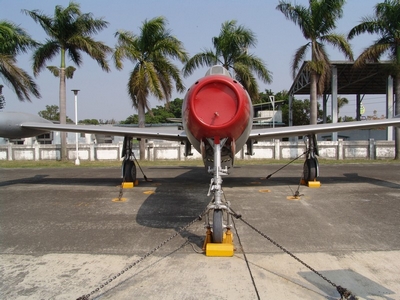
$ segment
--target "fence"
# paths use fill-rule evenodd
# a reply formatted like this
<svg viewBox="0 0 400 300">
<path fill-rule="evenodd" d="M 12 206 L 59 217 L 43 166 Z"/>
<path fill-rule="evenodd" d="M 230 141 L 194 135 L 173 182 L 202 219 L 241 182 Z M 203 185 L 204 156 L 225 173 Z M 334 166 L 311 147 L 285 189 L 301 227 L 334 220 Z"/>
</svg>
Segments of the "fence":
<svg viewBox="0 0 400 300">
<path fill-rule="evenodd" d="M 394 158 L 394 141 L 377 141 L 371 139 L 367 141 L 322 141 L 318 142 L 320 158 L 344 160 L 345 159 L 389 159 Z M 254 156 L 245 155 L 246 150 L 245 148 L 236 154 L 236 159 L 292 159 L 302 154 L 305 150 L 305 146 L 302 141 L 296 142 L 283 142 L 279 140 L 275 140 L 270 142 L 259 142 L 253 146 Z M 0 160 L 29 160 L 33 161 L 44 160 L 60 160 L 60 145 L 49 145 L 36 143 L 32 145 L 15 145 L 10 143 L 6 145 L 0 145 Z M 201 155 L 197 151 L 193 150 L 193 156 L 187 157 L 184 156 L 184 146 L 178 143 L 166 142 L 149 142 L 146 146 L 146 159 L 151 161 L 164 160 L 187 160 L 200 159 Z M 114 144 L 79 144 L 79 159 L 91 161 L 100 160 L 119 160 L 120 158 L 123 145 L 119 142 Z M 67 144 L 68 159 L 74 160 L 76 157 L 75 145 Z M 134 155 L 139 159 L 139 150 L 138 145 L 134 145 Z"/>
</svg>

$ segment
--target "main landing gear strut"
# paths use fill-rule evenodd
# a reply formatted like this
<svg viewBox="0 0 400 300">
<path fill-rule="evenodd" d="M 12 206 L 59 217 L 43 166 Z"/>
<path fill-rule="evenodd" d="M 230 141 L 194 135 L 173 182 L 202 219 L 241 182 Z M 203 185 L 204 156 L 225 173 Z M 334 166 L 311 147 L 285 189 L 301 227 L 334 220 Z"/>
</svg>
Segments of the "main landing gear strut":
<svg viewBox="0 0 400 300">
<path fill-rule="evenodd" d="M 206 211 L 205 227 L 207 228 L 207 236 L 203 247 L 207 256 L 233 256 L 233 249 L 231 227 L 232 229 L 231 218 L 230 201 L 225 201 L 222 196 L 223 195 L 222 186 L 222 176 L 228 174 L 228 168 L 222 169 L 221 162 L 221 150 L 227 140 L 226 138 L 221 140 L 217 137 L 213 139 L 208 139 L 208 141 L 213 148 L 214 154 L 214 166 L 209 168 L 208 172 L 213 175 L 210 184 L 207 196 L 212 196 L 213 198 Z"/>
<path fill-rule="evenodd" d="M 319 167 L 318 160 L 316 156 L 318 156 L 318 149 L 317 144 L 316 135 L 312 134 L 313 135 L 308 135 L 304 137 L 304 141 L 306 144 L 306 159 L 303 168 L 303 176 L 302 180 L 305 182 L 302 182 L 310 187 L 320 187 L 320 182 L 316 180 L 319 175 Z"/>
<path fill-rule="evenodd" d="M 132 147 L 132 138 L 130 137 L 125 137 L 123 143 L 122 158 L 123 156 L 122 169 L 123 183 L 128 182 L 130 182 L 135 183 L 137 178 L 136 177 L 136 166 L 134 160 L 133 152 Z"/>
</svg>

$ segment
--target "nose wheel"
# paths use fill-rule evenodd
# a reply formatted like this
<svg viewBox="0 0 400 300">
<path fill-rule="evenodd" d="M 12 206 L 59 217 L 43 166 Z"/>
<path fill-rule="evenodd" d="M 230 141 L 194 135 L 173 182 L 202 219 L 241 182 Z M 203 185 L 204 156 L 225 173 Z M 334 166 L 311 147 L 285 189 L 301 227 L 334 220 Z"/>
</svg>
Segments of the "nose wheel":
<svg viewBox="0 0 400 300">
<path fill-rule="evenodd" d="M 214 209 L 213 215 L 212 234 L 212 239 L 214 243 L 222 243 L 223 241 L 223 227 L 224 229 L 223 222 L 223 210 L 221 209 Z"/>
</svg>

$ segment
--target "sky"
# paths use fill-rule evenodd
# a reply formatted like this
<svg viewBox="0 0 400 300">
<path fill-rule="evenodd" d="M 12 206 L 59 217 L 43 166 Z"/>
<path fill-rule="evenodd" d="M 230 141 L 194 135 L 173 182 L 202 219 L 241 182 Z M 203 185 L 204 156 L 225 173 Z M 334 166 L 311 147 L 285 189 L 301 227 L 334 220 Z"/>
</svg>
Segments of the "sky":
<svg viewBox="0 0 400 300">
<path fill-rule="evenodd" d="M 242 25 L 254 32 L 257 38 L 257 45 L 248 51 L 263 60 L 274 78 L 272 84 L 265 84 L 259 81 L 260 92 L 270 89 L 276 93 L 283 90 L 289 90 L 292 84 L 291 62 L 296 49 L 307 43 L 297 26 L 276 9 L 279 1 L 263 0 L 195 0 L 82 0 L 78 2 L 83 13 L 92 13 L 95 18 L 104 18 L 110 25 L 94 37 L 112 47 L 116 45 L 115 31 L 122 29 L 138 34 L 144 21 L 163 15 L 168 21 L 168 28 L 183 44 L 190 56 L 208 49 L 212 49 L 212 37 L 219 35 L 222 22 L 236 20 L 238 25 Z M 73 79 L 67 80 L 67 116 L 74 120 L 74 95 L 71 89 L 78 89 L 78 119 L 124 120 L 137 112 L 133 107 L 127 92 L 127 83 L 133 64 L 125 59 L 123 71 L 117 70 L 109 56 L 111 72 L 104 72 L 93 59 L 83 54 L 83 63 L 75 72 Z M 38 10 L 53 17 L 55 5 L 68 6 L 69 1 L 63 0 L 49 1 L 29 0 L 0 0 L 0 19 L 11 21 L 22 27 L 37 41 L 44 42 L 47 37 L 42 28 L 21 10 Z M 18 111 L 36 114 L 48 105 L 59 105 L 59 79 L 53 76 L 46 68 L 35 79 L 42 97 L 23 102 L 19 101 L 14 93 L 0 77 L 0 84 L 4 85 L 3 91 L 6 101 L 5 111 Z M 362 17 L 373 14 L 373 8 L 379 0 L 348 0 L 344 7 L 344 15 L 338 22 L 335 32 L 347 35 L 350 29 L 359 23 Z M 372 115 L 374 110 L 378 110 L 378 115 L 385 114 L 385 96 L 370 96 L 363 99 L 367 115 Z M 355 58 L 377 38 L 364 33 L 350 41 Z M 17 56 L 19 66 L 33 76 L 31 54 Z M 346 96 L 351 102 L 340 110 L 340 115 L 355 116 L 355 96 Z M 195 81 L 206 73 L 207 68 L 199 68 L 190 76 L 183 80 L 188 89 Z M 345 60 L 344 55 L 336 49 L 327 46 L 331 60 Z M 164 104 L 153 97 L 149 99 L 152 107 Z M 48 64 L 59 66 L 60 60 L 59 55 Z M 185 94 L 174 91 L 172 98 L 184 98 Z M 308 0 L 295 0 L 297 4 L 308 6 Z M 182 67 L 179 62 L 175 62 L 177 66 Z M 309 52 L 307 60 L 312 57 Z M 67 61 L 67 66 L 73 64 Z"/>
</svg>

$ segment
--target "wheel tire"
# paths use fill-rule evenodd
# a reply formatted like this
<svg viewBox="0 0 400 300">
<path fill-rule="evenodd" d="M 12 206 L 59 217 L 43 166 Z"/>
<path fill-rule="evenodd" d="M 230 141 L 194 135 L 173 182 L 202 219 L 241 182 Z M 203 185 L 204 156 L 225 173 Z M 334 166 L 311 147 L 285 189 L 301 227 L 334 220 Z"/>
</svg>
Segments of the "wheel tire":
<svg viewBox="0 0 400 300">
<path fill-rule="evenodd" d="M 307 158 L 304 164 L 303 171 L 303 177 L 305 181 L 312 181 L 316 179 L 317 177 L 317 163 L 315 159 L 313 158 Z"/>
<path fill-rule="evenodd" d="M 213 236 L 213 242 L 216 243 L 222 243 L 223 241 L 223 211 L 220 209 L 216 209 L 218 210 L 214 210 L 213 215 Z"/>
<path fill-rule="evenodd" d="M 127 182 L 135 182 L 136 180 L 136 167 L 133 161 L 129 160 L 126 160 L 124 164 L 124 181 Z"/>
</svg>

